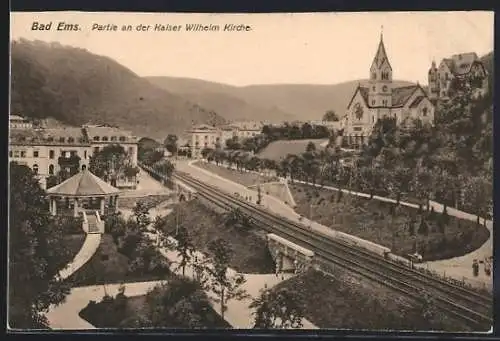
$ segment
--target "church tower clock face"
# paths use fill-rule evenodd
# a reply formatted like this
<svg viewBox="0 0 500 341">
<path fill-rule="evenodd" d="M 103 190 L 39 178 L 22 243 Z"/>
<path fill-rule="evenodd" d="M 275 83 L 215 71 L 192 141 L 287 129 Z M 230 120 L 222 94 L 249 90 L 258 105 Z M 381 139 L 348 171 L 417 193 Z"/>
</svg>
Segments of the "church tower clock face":
<svg viewBox="0 0 500 341">
<path fill-rule="evenodd" d="M 354 107 L 354 113 L 355 117 L 360 121 L 363 116 L 363 108 L 360 103 L 356 103 Z"/>
</svg>

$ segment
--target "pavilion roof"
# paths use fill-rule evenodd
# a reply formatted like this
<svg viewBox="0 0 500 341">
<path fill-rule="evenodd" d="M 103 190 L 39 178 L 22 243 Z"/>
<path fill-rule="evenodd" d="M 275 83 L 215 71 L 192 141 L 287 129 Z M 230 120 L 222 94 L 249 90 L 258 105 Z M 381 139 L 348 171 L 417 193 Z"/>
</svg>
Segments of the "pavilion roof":
<svg viewBox="0 0 500 341">
<path fill-rule="evenodd" d="M 47 192 L 50 195 L 55 195 L 75 197 L 104 196 L 120 193 L 120 190 L 112 186 L 93 174 L 88 170 L 83 170 L 68 179 L 57 185 L 48 189 Z"/>
</svg>

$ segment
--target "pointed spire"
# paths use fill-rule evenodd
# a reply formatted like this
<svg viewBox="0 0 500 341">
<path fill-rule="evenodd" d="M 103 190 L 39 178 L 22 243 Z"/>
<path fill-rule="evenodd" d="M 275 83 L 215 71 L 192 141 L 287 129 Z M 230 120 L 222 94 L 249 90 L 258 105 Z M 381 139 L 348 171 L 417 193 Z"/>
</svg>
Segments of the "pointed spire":
<svg viewBox="0 0 500 341">
<path fill-rule="evenodd" d="M 387 54 L 385 48 L 383 40 L 383 24 L 381 27 L 380 40 L 376 54 L 372 63 L 372 68 L 374 65 L 377 69 L 378 68 L 385 62 L 383 61 L 387 61 L 389 65 L 389 67 L 392 71 L 392 68 L 388 60 Z"/>
</svg>

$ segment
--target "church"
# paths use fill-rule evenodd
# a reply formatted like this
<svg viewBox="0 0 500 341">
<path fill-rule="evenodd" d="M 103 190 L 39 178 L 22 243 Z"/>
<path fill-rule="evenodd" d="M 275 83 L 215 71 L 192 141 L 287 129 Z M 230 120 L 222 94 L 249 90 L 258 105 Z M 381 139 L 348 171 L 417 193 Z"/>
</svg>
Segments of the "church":
<svg viewBox="0 0 500 341">
<path fill-rule="evenodd" d="M 364 84 L 358 84 L 348 104 L 347 109 L 342 121 L 342 127 L 344 131 L 344 140 L 347 145 L 354 148 L 358 148 L 367 143 L 373 127 L 378 120 L 384 117 L 394 117 L 398 125 L 411 128 L 417 118 L 423 123 L 434 124 L 434 105 L 430 100 L 426 91 L 418 84 L 399 86 L 393 83 L 393 71 L 387 55 L 383 40 L 382 33 L 377 51 L 370 68 L 370 79 Z"/>
</svg>

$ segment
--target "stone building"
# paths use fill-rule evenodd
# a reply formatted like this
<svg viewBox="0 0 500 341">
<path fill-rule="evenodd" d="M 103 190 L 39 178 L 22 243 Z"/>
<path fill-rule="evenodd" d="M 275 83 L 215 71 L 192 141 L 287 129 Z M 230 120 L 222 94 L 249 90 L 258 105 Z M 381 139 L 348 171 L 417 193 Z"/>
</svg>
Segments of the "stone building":
<svg viewBox="0 0 500 341">
<path fill-rule="evenodd" d="M 9 134 L 9 161 L 15 161 L 19 164 L 29 166 L 38 176 L 42 187 L 46 189 L 46 181 L 49 176 L 57 175 L 62 169 L 72 175 L 88 168 L 91 155 L 107 144 L 118 144 L 124 147 L 132 164 L 137 166 L 137 138 L 129 132 L 120 130 L 116 128 L 89 126 L 82 127 L 46 128 L 35 129 L 23 128 L 11 128 Z"/>
<path fill-rule="evenodd" d="M 369 81 L 363 84 L 358 84 L 348 104 L 346 112 L 341 122 L 341 126 L 344 130 L 344 142 L 351 147 L 359 148 L 367 142 L 372 129 L 378 120 L 384 117 L 391 117 L 396 119 L 397 124 L 410 128 L 419 119 L 422 123 L 434 124 L 434 106 L 431 102 L 425 90 L 418 84 L 403 86 L 396 86 L 393 82 L 393 72 L 384 44 L 382 34 L 377 51 L 370 68 L 370 76 Z"/>
<path fill-rule="evenodd" d="M 481 83 L 474 87 L 476 95 L 485 95 L 488 90 L 488 73 L 482 62 L 478 58 L 477 54 L 473 52 L 452 55 L 450 58 L 444 58 L 437 68 L 435 61 L 433 61 L 431 67 L 428 72 L 429 96 L 431 100 L 444 99 L 448 99 L 450 95 L 451 86 L 454 79 L 469 81 L 475 78 Z"/>
</svg>

